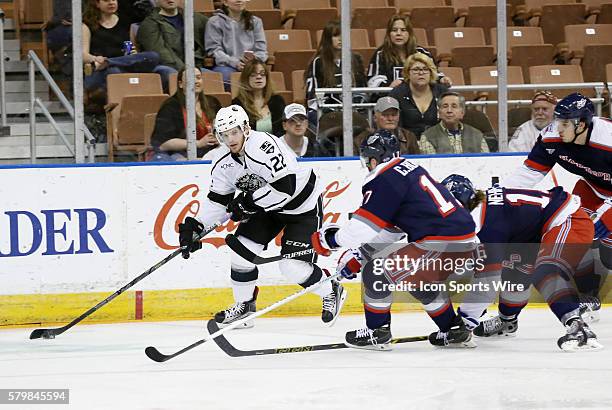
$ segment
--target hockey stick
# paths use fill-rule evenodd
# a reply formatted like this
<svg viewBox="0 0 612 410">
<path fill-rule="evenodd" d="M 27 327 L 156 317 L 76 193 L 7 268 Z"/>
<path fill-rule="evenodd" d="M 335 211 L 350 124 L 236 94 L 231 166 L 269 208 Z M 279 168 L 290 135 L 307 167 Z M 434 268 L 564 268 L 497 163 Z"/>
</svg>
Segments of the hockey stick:
<svg viewBox="0 0 612 410">
<path fill-rule="evenodd" d="M 262 257 L 255 254 L 243 244 L 240 241 L 234 234 L 228 234 L 225 239 L 227 246 L 244 259 L 256 265 L 265 264 L 279 261 L 285 259 L 292 259 L 297 257 L 314 253 L 314 249 L 310 248 L 294 252 L 287 254 L 270 257 Z"/>
<path fill-rule="evenodd" d="M 42 338 L 47 339 L 52 339 L 56 336 L 66 331 L 78 323 L 110 302 L 115 298 L 134 285 L 178 255 L 182 252 L 183 248 L 180 247 L 128 283 L 87 311 L 66 325 L 58 328 L 38 329 L 33 330 L 29 338 L 34 339 Z M 206 235 L 218 227 L 222 225 L 222 223 L 217 223 L 208 229 L 200 234 L 194 236 L 194 241 L 202 239 Z"/>
<path fill-rule="evenodd" d="M 238 320 L 223 328 L 218 330 L 206 337 L 197 341 L 174 353 L 168 355 L 162 354 L 159 350 L 152 346 L 147 347 L 145 350 L 145 354 L 152 360 L 158 362 L 164 362 L 190 350 L 235 328 L 245 323 L 276 309 L 281 306 L 303 295 L 311 292 L 327 282 L 340 278 L 342 274 L 338 273 L 328 277 L 321 281 L 299 291 L 269 306 L 264 309 L 242 319 Z"/>
<path fill-rule="evenodd" d="M 265 355 L 306 352 L 333 350 L 349 348 L 344 343 L 322 344 L 318 344 L 302 346 L 286 347 L 269 348 L 253 350 L 241 350 L 234 347 L 223 335 L 219 335 L 214 340 L 217 345 L 227 354 L 232 357 L 260 356 Z M 429 340 L 427 336 L 416 336 L 410 337 L 395 338 L 390 341 L 391 344 L 397 344 Z M 211 335 L 220 329 L 214 319 L 210 319 L 206 327 Z"/>
</svg>

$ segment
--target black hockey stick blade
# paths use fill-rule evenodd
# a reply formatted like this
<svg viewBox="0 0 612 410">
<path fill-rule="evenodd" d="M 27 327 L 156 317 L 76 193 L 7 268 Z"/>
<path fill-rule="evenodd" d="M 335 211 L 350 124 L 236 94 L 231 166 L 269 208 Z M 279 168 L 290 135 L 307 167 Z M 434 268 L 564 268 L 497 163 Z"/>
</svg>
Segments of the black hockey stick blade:
<svg viewBox="0 0 612 410">
<path fill-rule="evenodd" d="M 250 250 L 243 244 L 240 241 L 234 234 L 228 234 L 225 239 L 227 246 L 243 258 L 252 263 L 257 265 L 275 262 L 285 259 L 290 259 L 305 255 L 314 253 L 314 249 L 310 248 L 294 252 L 287 254 L 270 257 L 262 257 L 257 255 Z"/>
<path fill-rule="evenodd" d="M 219 335 L 214 340 L 217 345 L 227 354 L 232 357 L 260 356 L 265 355 L 293 353 L 319 351 L 343 349 L 348 348 L 344 343 L 320 344 L 301 346 L 285 347 L 269 348 L 253 350 L 241 350 L 236 348 L 226 339 L 224 335 Z M 391 340 L 391 344 L 398 344 L 428 340 L 428 336 L 416 336 L 410 337 L 396 338 Z M 207 325 L 207 329 L 211 334 L 219 330 L 217 323 L 211 319 Z"/>
<path fill-rule="evenodd" d="M 160 352 L 154 346 L 150 346 L 145 349 L 145 354 L 152 360 L 158 362 L 165 362 L 204 343 L 208 340 L 206 339 L 201 339 L 188 346 L 170 355 L 166 355 Z"/>
</svg>

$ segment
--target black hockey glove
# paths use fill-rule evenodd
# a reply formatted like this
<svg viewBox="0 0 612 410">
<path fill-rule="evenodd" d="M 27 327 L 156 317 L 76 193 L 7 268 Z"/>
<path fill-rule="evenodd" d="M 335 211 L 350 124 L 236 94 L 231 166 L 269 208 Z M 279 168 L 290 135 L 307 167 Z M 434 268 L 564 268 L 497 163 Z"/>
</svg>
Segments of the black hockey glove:
<svg viewBox="0 0 612 410">
<path fill-rule="evenodd" d="M 240 222 L 245 221 L 257 213 L 264 209 L 255 204 L 253 200 L 252 194 L 242 192 L 238 195 L 228 204 L 226 211 L 231 214 L 231 219 L 236 222 Z"/>
<path fill-rule="evenodd" d="M 202 243 L 198 240 L 194 241 L 195 236 L 196 237 L 204 231 L 204 225 L 192 217 L 186 217 L 184 223 L 179 224 L 179 242 L 182 249 L 182 257 L 187 260 L 190 256 L 190 253 L 198 250 L 202 248 Z"/>
</svg>

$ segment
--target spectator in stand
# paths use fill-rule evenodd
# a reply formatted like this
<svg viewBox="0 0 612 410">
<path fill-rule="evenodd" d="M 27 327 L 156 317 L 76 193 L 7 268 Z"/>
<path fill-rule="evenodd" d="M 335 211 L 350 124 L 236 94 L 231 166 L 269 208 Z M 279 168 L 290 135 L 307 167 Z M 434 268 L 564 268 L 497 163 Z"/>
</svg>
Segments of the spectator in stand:
<svg viewBox="0 0 612 410">
<path fill-rule="evenodd" d="M 419 141 L 419 146 L 422 154 L 465 153 L 489 153 L 489 148 L 481 131 L 469 125 L 462 123 L 465 112 L 465 101 L 464 97 L 454 92 L 445 92 L 439 97 L 438 104 L 438 115 L 441 121 L 436 125 L 429 128 L 424 132 Z"/>
<path fill-rule="evenodd" d="M 424 54 L 433 59 L 429 51 L 417 44 L 417 39 L 414 33 L 409 17 L 400 15 L 396 15 L 391 17 L 387 24 L 386 33 L 383 43 L 375 52 L 371 58 L 367 73 L 368 81 L 368 87 L 396 87 L 401 84 L 404 78 L 403 71 L 404 61 L 411 55 L 418 52 Z M 438 81 L 451 87 L 451 79 L 439 73 Z"/>
<path fill-rule="evenodd" d="M 417 52 L 406 59 L 403 70 L 404 78 L 403 82 L 392 90 L 389 95 L 399 101 L 400 109 L 400 126 L 409 130 L 419 139 L 426 128 L 438 123 L 437 108 L 437 100 L 448 88 L 447 86 L 436 82 L 438 72 L 432 59 L 425 54 Z"/>
<path fill-rule="evenodd" d="M 53 14 L 50 20 L 44 25 L 43 30 L 46 31 L 47 39 L 47 45 L 50 51 L 54 54 L 54 59 L 61 69 L 64 65 L 65 53 L 72 43 L 72 13 L 70 0 L 53 0 Z M 67 59 L 70 65 L 72 64 L 72 59 Z M 65 74 L 73 73 L 70 66 L 70 72 Z"/>
<path fill-rule="evenodd" d="M 531 109 L 532 113 L 531 120 L 524 123 L 519 126 L 514 133 L 509 142 L 509 151 L 514 152 L 530 152 L 534 145 L 541 131 L 553 121 L 554 109 L 558 99 L 549 91 L 537 91 L 532 99 Z"/>
<path fill-rule="evenodd" d="M 161 64 L 171 67 L 178 71 L 185 67 L 184 32 L 184 22 L 183 11 L 178 6 L 177 0 L 157 0 L 157 6 L 140 25 L 137 36 L 137 42 L 143 51 L 156 51 L 160 56 Z M 200 13 L 194 13 L 194 41 L 195 63 L 196 67 L 203 67 L 205 54 L 204 35 L 208 18 Z"/>
<path fill-rule="evenodd" d="M 295 153 L 297 157 L 321 157 L 334 156 L 322 148 L 314 139 L 312 140 L 305 136 L 308 126 L 308 122 L 306 110 L 304 106 L 300 104 L 293 103 L 286 106 L 284 110 L 283 121 L 283 128 L 286 132 L 281 138 L 290 149 Z"/>
<path fill-rule="evenodd" d="M 246 63 L 240 75 L 240 83 L 237 97 L 232 100 L 232 104 L 242 105 L 249 117 L 251 129 L 272 134 L 279 137 L 283 134 L 283 128 L 282 121 L 285 102 L 282 96 L 274 93 L 273 86 L 270 80 L 270 73 L 264 62 L 257 59 L 253 59 Z"/>
<path fill-rule="evenodd" d="M 335 20 L 327 23 L 323 31 L 317 51 L 314 57 L 305 73 L 306 95 L 309 111 L 308 115 L 311 128 L 316 135 L 318 126 L 318 103 L 315 93 L 316 88 L 326 87 L 330 88 L 341 87 L 342 82 L 341 65 L 341 45 L 340 22 Z M 359 54 L 352 53 L 353 87 L 366 87 L 367 85 L 363 60 Z M 342 104 L 342 98 L 340 94 L 327 94 L 324 99 L 324 103 Z M 366 101 L 366 96 L 358 94 L 353 94 L 353 102 L 358 103 Z M 323 110 L 323 114 L 342 110 L 338 108 L 334 109 L 327 108 Z"/>
<path fill-rule="evenodd" d="M 159 55 L 154 52 L 146 52 L 138 53 L 134 47 L 130 55 L 124 55 L 123 42 L 130 40 L 130 23 L 119 18 L 117 14 L 117 0 L 89 0 L 85 9 L 82 28 L 83 60 L 84 64 L 93 64 L 93 69 L 91 74 L 85 76 L 84 80 L 85 90 L 100 90 L 105 92 L 106 86 L 106 78 L 108 74 L 128 72 L 155 72 L 160 74 L 163 79 L 168 77 L 169 73 L 175 71 L 171 68 L 159 64 Z"/>
<path fill-rule="evenodd" d="M 148 161 L 178 161 L 187 159 L 186 121 L 187 123 L 186 100 L 184 91 L 186 82 L 184 69 L 179 72 L 178 79 L 178 87 L 176 93 L 165 101 L 158 112 L 151 141 L 153 150 L 148 156 Z M 203 89 L 203 83 L 201 71 L 195 68 L 196 117 L 196 135 L 197 157 L 200 158 L 219 145 L 218 141 L 212 132 L 212 126 L 216 113 L 221 107 L 220 102 L 214 97 L 205 95 Z"/>
<path fill-rule="evenodd" d="M 223 73 L 226 91 L 230 91 L 230 73 L 243 70 L 247 62 L 255 58 L 264 62 L 268 59 L 267 47 L 262 20 L 246 10 L 246 2 L 242 0 L 223 0 L 223 5 L 221 9 L 216 11 L 208 22 L 205 34 L 205 42 L 206 54 L 215 58 L 215 65 L 211 70 Z"/>
<path fill-rule="evenodd" d="M 399 127 L 400 114 L 398 101 L 394 97 L 384 96 L 377 100 L 374 110 L 374 118 L 376 130 L 384 129 L 395 135 L 400 143 L 400 154 L 405 155 L 413 155 L 420 154 L 419 147 L 415 135 L 408 130 Z M 361 133 L 354 140 L 354 152 L 358 153 L 360 144 L 365 137 L 372 135 L 377 131 L 369 129 Z"/>
</svg>

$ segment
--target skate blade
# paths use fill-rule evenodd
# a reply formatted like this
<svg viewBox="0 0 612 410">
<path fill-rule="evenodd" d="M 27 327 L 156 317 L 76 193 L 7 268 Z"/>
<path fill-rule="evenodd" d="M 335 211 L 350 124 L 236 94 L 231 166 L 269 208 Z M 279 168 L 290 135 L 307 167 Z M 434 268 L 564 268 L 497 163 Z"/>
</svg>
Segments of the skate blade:
<svg viewBox="0 0 612 410">
<path fill-rule="evenodd" d="M 384 351 L 388 351 L 393 350 L 392 344 L 388 343 L 380 344 L 364 346 L 359 346 L 350 344 L 346 342 L 345 341 L 345 346 L 352 348 L 363 350 Z"/>
<path fill-rule="evenodd" d="M 517 336 L 517 332 L 512 332 L 514 333 L 506 333 L 498 334 L 487 336 L 482 336 L 476 335 L 474 334 L 475 337 L 485 339 L 496 339 L 513 338 Z"/>
<path fill-rule="evenodd" d="M 253 320 L 242 323 L 243 324 L 239 325 L 232 330 L 236 330 L 249 329 L 254 327 L 254 320 Z M 217 323 L 218 327 L 221 329 L 227 327 L 231 325 L 231 323 L 224 324 L 220 323 Z"/>
<path fill-rule="evenodd" d="M 326 323 L 324 321 L 324 326 L 327 327 L 331 327 L 334 325 L 338 318 L 345 303 L 347 297 L 347 293 L 349 293 L 343 287 L 343 291 L 339 301 L 339 304 L 336 315 L 334 317 L 331 321 Z"/>
<path fill-rule="evenodd" d="M 563 352 L 571 353 L 580 352 L 585 352 L 601 350 L 603 349 L 603 345 L 596 339 L 588 339 L 586 344 L 579 345 L 578 341 L 573 340 L 563 343 L 560 347 Z"/>
<path fill-rule="evenodd" d="M 582 320 L 586 323 L 588 324 L 596 322 L 598 322 L 600 319 L 599 311 L 587 311 L 581 315 Z"/>
</svg>

